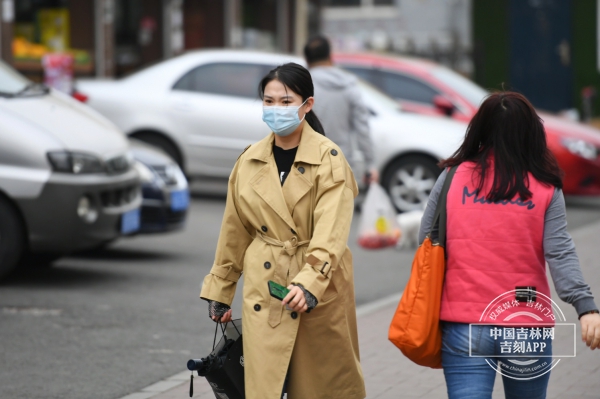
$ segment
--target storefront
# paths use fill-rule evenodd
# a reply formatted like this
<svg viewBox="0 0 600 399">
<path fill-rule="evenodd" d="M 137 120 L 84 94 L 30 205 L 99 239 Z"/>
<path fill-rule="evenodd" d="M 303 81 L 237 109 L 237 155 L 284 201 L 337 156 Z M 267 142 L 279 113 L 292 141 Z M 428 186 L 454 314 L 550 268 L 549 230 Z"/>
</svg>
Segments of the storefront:
<svg viewBox="0 0 600 399">
<path fill-rule="evenodd" d="M 20 71 L 35 81 L 41 81 L 44 75 L 42 60 L 45 54 L 59 53 L 72 55 L 75 77 L 95 76 L 100 77 L 122 76 L 145 66 L 176 55 L 188 49 L 205 48 L 245 48 L 300 53 L 307 38 L 318 26 L 320 0 L 0 0 L 0 52 L 4 61 L 11 63 Z"/>
<path fill-rule="evenodd" d="M 115 38 L 115 75 L 121 76 L 145 66 L 181 53 L 184 49 L 183 38 L 183 0 L 118 0 L 115 5 L 115 18 L 114 22 Z"/>
<path fill-rule="evenodd" d="M 41 61 L 43 56 L 50 53 L 64 53 L 69 54 L 73 57 L 75 74 L 81 76 L 89 76 L 95 74 L 94 53 L 95 46 L 94 29 L 90 29 L 94 24 L 94 2 L 77 0 L 19 0 L 14 3 L 14 16 L 12 38 L 12 50 L 13 64 L 17 69 L 31 78 L 39 81 L 42 76 L 42 66 Z"/>
<path fill-rule="evenodd" d="M 64 53 L 72 55 L 74 59 L 74 71 L 76 76 L 119 76 L 182 51 L 184 46 L 173 46 L 173 35 L 182 36 L 181 23 L 176 22 L 182 19 L 181 10 L 182 0 L 19 0 L 14 3 L 14 12 L 12 48 L 13 64 L 18 70 L 35 80 L 39 80 L 43 74 L 41 60 L 46 53 Z M 174 25 L 179 25 L 179 29 L 174 29 Z M 167 36 L 167 28 L 172 34 Z"/>
</svg>

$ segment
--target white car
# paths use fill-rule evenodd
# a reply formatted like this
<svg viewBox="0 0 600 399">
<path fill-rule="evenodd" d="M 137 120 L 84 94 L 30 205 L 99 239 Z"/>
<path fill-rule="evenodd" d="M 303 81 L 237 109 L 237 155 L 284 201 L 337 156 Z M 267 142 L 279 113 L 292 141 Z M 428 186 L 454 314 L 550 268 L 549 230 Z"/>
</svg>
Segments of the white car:
<svg viewBox="0 0 600 399">
<path fill-rule="evenodd" d="M 270 132 L 262 120 L 262 103 L 258 95 L 259 80 L 276 66 L 288 62 L 305 63 L 302 59 L 294 56 L 244 51 L 214 50 L 191 52 L 155 65 L 118 81 L 78 81 L 78 90 L 88 97 L 88 104 L 110 119 L 126 134 L 160 147 L 175 159 L 190 177 L 228 177 L 237 158 L 246 146 L 259 140 Z M 377 166 L 381 172 L 382 182 L 399 211 L 422 209 L 440 171 L 436 163 L 456 150 L 464 137 L 466 124 L 445 119 L 401 112 L 396 102 L 367 84 L 361 84 L 365 100 L 372 113 L 371 128 L 374 142 Z"/>
<path fill-rule="evenodd" d="M 35 259 L 36 263 L 47 264 L 61 256 L 74 251 L 96 247 L 119 237 L 137 232 L 140 227 L 140 178 L 134 167 L 134 161 L 126 137 L 105 118 L 66 95 L 29 81 L 7 65 L 0 62 L 0 172 L 0 277 L 9 274 L 23 257 Z"/>
</svg>

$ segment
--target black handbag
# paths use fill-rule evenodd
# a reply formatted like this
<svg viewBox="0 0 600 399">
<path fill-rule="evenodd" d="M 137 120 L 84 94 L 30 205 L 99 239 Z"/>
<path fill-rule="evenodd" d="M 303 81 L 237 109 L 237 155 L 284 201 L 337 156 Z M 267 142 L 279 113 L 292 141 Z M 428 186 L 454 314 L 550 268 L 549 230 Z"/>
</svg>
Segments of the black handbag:
<svg viewBox="0 0 600 399">
<path fill-rule="evenodd" d="M 198 375 L 207 379 L 217 399 L 245 399 L 243 343 L 242 338 L 242 323 L 241 319 L 237 319 L 225 324 L 217 323 L 213 345 L 213 349 L 207 357 L 200 359 L 190 359 L 187 364 L 188 369 L 192 372 L 190 383 L 190 397 L 193 397 L 193 371 L 197 371 Z M 222 336 L 218 344 L 215 345 L 219 326 L 221 327 Z"/>
</svg>

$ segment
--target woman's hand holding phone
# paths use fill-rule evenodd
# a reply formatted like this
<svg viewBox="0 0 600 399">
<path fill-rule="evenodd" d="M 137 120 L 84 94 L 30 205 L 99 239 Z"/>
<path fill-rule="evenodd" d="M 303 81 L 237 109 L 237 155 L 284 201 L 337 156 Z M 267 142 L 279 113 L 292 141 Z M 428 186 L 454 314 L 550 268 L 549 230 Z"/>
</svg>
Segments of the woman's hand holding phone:
<svg viewBox="0 0 600 399">
<path fill-rule="evenodd" d="M 308 308 L 306 303 L 306 299 L 304 293 L 300 287 L 293 285 L 286 287 L 291 291 L 287 295 L 282 302 L 284 306 L 287 305 L 290 309 L 299 313 L 304 313 Z"/>
</svg>

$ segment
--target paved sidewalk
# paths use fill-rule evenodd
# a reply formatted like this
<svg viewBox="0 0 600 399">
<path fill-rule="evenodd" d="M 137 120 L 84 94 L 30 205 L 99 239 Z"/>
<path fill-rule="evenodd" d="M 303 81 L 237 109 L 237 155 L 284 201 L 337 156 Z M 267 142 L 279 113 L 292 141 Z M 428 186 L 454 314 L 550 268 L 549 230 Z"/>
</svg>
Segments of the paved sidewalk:
<svg viewBox="0 0 600 399">
<path fill-rule="evenodd" d="M 389 304 L 378 306 L 359 315 L 359 331 L 362 365 L 366 382 L 368 398 L 377 399 L 417 398 L 439 399 L 447 398 L 444 380 L 442 371 L 423 368 L 415 365 L 405 358 L 387 339 L 387 330 L 397 304 Z M 579 324 L 577 324 L 576 358 L 563 358 L 552 372 L 548 393 L 548 399 L 600 398 L 600 350 L 591 351 L 581 342 Z M 598 244 L 600 236 L 600 222 L 578 229 L 573 233 L 585 278 L 596 296 L 596 302 L 600 304 L 600 248 Z M 185 372 L 146 388 L 140 392 L 129 395 L 122 399 L 181 399 L 189 397 L 189 372 Z M 214 396 L 204 378 L 194 377 L 194 398 L 205 399 L 213 399 Z M 573 323 L 577 322 L 577 316 L 572 306 L 566 304 L 559 300 L 554 291 L 553 297 L 565 314 L 567 321 Z M 493 399 L 504 398 L 500 376 L 497 375 Z"/>
</svg>

